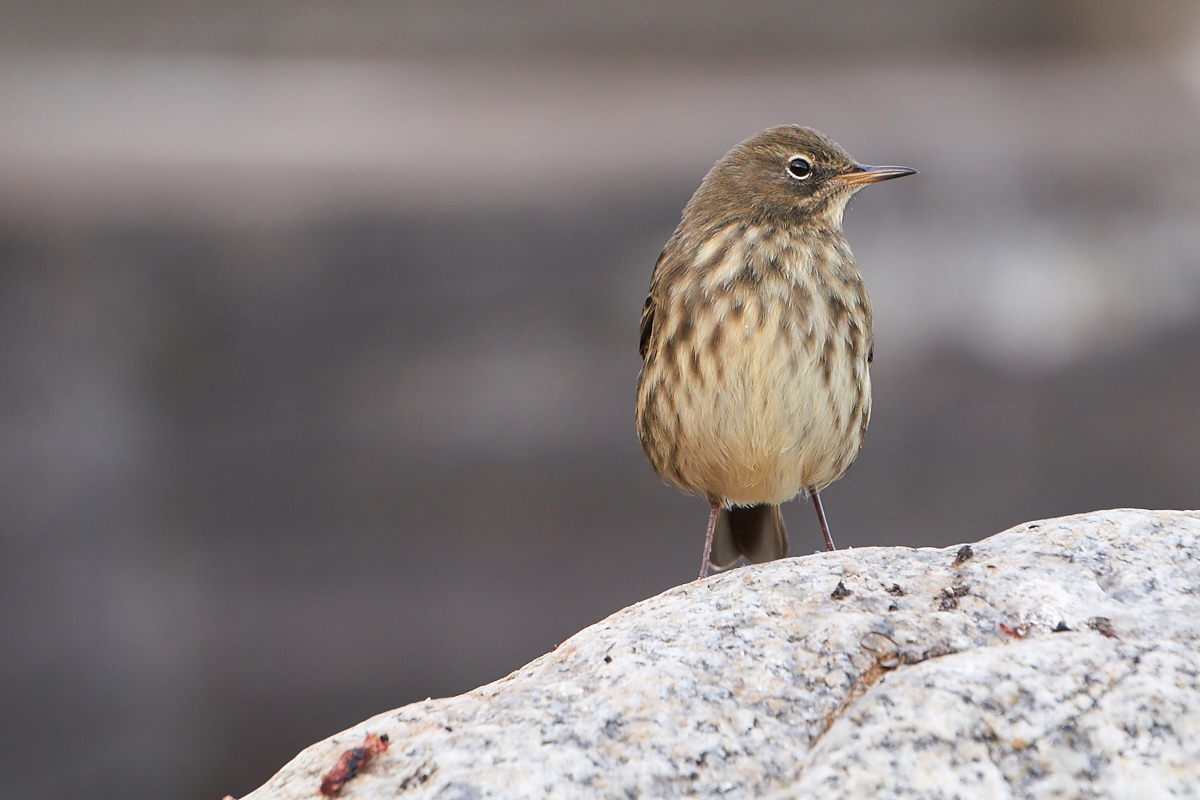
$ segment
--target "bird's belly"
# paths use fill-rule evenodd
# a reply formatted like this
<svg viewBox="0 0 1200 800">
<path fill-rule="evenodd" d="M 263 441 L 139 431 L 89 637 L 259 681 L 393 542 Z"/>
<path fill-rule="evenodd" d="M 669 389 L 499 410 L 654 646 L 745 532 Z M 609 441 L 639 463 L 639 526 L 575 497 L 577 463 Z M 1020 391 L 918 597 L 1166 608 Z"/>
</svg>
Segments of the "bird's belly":
<svg viewBox="0 0 1200 800">
<path fill-rule="evenodd" d="M 870 394 L 869 374 L 865 356 L 837 340 L 831 345 L 805 337 L 802 329 L 783 326 L 768 331 L 745 328 L 715 352 L 703 380 L 687 382 L 677 400 L 680 422 L 677 459 L 683 484 L 736 505 L 785 502 L 802 490 L 820 490 L 843 474 L 855 457 L 862 443 Z"/>
</svg>

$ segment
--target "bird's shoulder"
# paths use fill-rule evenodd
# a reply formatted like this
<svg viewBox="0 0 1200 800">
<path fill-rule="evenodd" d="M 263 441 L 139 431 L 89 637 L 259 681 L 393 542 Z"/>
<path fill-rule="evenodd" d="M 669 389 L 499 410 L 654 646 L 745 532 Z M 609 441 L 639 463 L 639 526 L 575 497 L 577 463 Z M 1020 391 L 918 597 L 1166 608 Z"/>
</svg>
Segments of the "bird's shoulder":
<svg viewBox="0 0 1200 800">
<path fill-rule="evenodd" d="M 720 244 L 723 250 L 728 244 L 728 236 L 739 224 L 737 220 L 710 221 L 708 225 L 701 226 L 686 217 L 667 242 L 657 260 L 652 275 L 650 287 L 643 309 L 640 327 L 640 352 L 644 361 L 647 357 L 653 340 L 656 320 L 661 322 L 662 310 L 667 306 L 672 290 L 680 281 L 693 281 L 695 268 L 712 255 L 704 253 L 706 245 Z"/>
</svg>

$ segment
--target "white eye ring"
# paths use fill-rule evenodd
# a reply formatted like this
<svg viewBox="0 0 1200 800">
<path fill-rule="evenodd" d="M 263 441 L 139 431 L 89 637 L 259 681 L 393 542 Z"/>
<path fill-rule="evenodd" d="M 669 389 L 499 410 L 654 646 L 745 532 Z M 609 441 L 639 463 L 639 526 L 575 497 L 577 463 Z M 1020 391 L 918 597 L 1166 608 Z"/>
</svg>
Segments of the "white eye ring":
<svg viewBox="0 0 1200 800">
<path fill-rule="evenodd" d="M 811 176 L 812 172 L 812 166 L 809 160 L 801 156 L 794 156 L 788 160 L 786 168 L 789 175 L 793 178 L 799 180 L 805 180 Z"/>
</svg>

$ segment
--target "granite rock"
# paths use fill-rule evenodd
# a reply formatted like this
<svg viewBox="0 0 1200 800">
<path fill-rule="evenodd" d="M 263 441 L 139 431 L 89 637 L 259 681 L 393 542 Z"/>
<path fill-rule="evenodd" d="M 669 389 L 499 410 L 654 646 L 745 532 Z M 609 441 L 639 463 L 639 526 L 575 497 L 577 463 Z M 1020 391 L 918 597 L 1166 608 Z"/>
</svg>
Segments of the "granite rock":
<svg viewBox="0 0 1200 800">
<path fill-rule="evenodd" d="M 806 797 L 821 798 L 1200 797 L 1200 512 L 1113 510 L 1025 524 L 966 547 L 939 549 L 869 548 L 824 553 L 742 568 L 665 592 L 614 614 L 507 677 L 458 697 L 417 703 L 379 715 L 305 750 L 248 798 L 270 800 L 316 797 L 321 774 L 369 732 L 388 734 L 392 743 L 342 789 L 342 798 L 531 798 Z"/>
</svg>

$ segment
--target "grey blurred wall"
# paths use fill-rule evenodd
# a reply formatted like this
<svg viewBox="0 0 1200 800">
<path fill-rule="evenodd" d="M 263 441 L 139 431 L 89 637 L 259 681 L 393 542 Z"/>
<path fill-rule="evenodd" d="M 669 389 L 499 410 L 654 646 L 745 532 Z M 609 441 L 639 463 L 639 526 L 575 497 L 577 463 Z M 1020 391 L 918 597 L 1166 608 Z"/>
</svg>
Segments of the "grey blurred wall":
<svg viewBox="0 0 1200 800">
<path fill-rule="evenodd" d="M 1196 508 L 1200 485 L 1200 10 L 1191 2 L 716 3 L 704 2 L 188 3 L 0 3 L 0 642 L 0 759 L 7 795 L 25 798 L 211 798 L 248 793 L 302 747 L 381 710 L 493 681 L 611 612 L 693 577 L 706 514 L 704 504 L 660 484 L 644 461 L 632 427 L 637 319 L 654 260 L 704 171 L 733 143 L 772 123 L 799 122 L 823 129 L 865 162 L 913 165 L 921 175 L 857 195 L 845 223 L 877 310 L 874 416 L 863 453 L 847 477 L 823 493 L 839 544 L 928 546 L 974 540 L 1029 519 L 1114 506 Z M 796 503 L 785 510 L 797 555 L 820 546 L 811 510 Z"/>
</svg>

